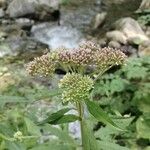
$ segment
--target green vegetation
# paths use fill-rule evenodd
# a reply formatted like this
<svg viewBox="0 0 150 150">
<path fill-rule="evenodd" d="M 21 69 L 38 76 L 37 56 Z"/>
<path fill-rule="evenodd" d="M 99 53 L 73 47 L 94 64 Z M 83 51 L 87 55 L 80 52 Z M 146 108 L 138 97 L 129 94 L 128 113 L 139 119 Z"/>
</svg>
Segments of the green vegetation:
<svg viewBox="0 0 150 150">
<path fill-rule="evenodd" d="M 145 9 L 147 10 L 139 11 L 135 12 L 138 14 L 138 22 L 142 24 L 142 25 L 146 25 L 146 26 L 150 25 L 150 9 Z"/>
<path fill-rule="evenodd" d="M 82 101 L 77 101 L 77 106 L 80 116 L 68 113 L 71 109 L 76 110 L 76 108 L 69 107 L 66 101 L 61 106 L 60 102 L 61 94 L 63 89 L 50 90 L 46 87 L 38 83 L 33 82 L 27 77 L 15 84 L 9 86 L 5 91 L 1 92 L 0 99 L 0 150 L 50 150 L 48 149 L 57 150 L 82 150 L 80 140 L 73 139 L 68 130 L 68 123 L 73 122 L 77 120 L 82 121 L 82 138 L 84 150 L 124 150 L 135 149 L 148 150 L 150 141 L 150 98 L 150 72 L 149 68 L 150 64 L 150 57 L 142 57 L 140 58 L 130 58 L 121 68 L 115 67 L 97 79 L 94 85 L 94 88 L 91 92 L 91 97 L 95 102 L 87 100 Z M 88 118 L 83 118 L 83 113 L 82 109 L 84 101 L 87 106 L 89 113 Z M 66 79 L 61 81 L 61 87 L 65 88 L 65 91 L 69 89 L 65 86 L 71 81 Z M 87 96 L 87 90 L 85 94 L 81 92 L 86 100 Z M 47 107 L 38 107 L 44 103 Z M 81 94 L 74 96 L 81 98 Z"/>
</svg>

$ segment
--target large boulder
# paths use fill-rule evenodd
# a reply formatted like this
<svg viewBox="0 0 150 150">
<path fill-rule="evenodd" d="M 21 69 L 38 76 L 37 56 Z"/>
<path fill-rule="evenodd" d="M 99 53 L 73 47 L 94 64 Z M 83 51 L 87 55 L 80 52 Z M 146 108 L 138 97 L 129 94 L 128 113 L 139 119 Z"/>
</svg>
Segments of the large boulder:
<svg viewBox="0 0 150 150">
<path fill-rule="evenodd" d="M 115 30 L 107 33 L 106 35 L 107 39 L 119 42 L 122 44 L 126 44 L 126 41 L 131 44 L 139 45 L 146 41 L 149 41 L 149 38 L 144 32 L 137 21 L 129 17 L 125 18 L 123 18 L 117 21 L 114 26 Z"/>
<path fill-rule="evenodd" d="M 18 17 L 20 17 L 28 15 L 34 14 L 37 12 L 35 11 L 42 7 L 43 8 L 44 8 L 43 6 L 51 8 L 54 10 L 58 9 L 59 5 L 59 0 L 13 0 L 9 5 L 7 11 L 8 15 L 13 18 Z"/>
<path fill-rule="evenodd" d="M 138 40 L 142 42 L 141 43 L 145 41 L 148 41 L 149 39 L 144 32 L 137 21 L 129 17 L 125 18 L 124 18 L 117 21 L 115 25 L 116 29 L 122 31 L 120 32 L 124 33 L 127 38 L 130 42 L 134 44 L 134 39 L 140 39 Z"/>
</svg>

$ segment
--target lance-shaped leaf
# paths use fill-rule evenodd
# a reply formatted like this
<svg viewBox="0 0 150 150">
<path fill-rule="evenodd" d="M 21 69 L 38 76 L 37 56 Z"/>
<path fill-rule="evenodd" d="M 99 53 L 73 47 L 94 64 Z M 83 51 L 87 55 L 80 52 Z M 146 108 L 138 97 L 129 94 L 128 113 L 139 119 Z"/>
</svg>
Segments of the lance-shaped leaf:
<svg viewBox="0 0 150 150">
<path fill-rule="evenodd" d="M 67 112 L 71 110 L 71 108 L 66 108 L 62 109 L 56 112 L 49 115 L 48 118 L 47 118 L 38 124 L 41 125 L 46 123 L 53 124 L 59 124 L 73 122 L 77 120 L 81 120 L 80 119 L 78 116 L 72 115 L 71 114 L 65 115 Z"/>
<path fill-rule="evenodd" d="M 86 100 L 85 102 L 89 111 L 97 120 L 109 125 L 110 125 L 120 130 L 124 130 L 122 129 L 115 124 L 111 119 L 103 110 L 103 109 L 94 102 L 92 101 Z"/>
</svg>

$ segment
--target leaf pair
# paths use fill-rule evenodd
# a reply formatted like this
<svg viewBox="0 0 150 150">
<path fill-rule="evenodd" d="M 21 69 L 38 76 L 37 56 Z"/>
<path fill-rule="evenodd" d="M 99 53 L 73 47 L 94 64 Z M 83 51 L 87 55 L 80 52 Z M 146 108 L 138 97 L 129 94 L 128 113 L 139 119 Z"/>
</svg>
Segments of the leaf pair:
<svg viewBox="0 0 150 150">
<path fill-rule="evenodd" d="M 65 114 L 71 110 L 71 108 L 65 108 L 63 109 L 62 109 L 56 112 L 57 113 L 52 113 L 52 114 L 48 116 L 48 118 L 39 123 L 41 125 L 47 123 L 57 125 L 55 124 L 60 124 L 73 122 L 77 120 L 80 120 L 80 117 L 77 116 L 72 114 Z"/>
</svg>

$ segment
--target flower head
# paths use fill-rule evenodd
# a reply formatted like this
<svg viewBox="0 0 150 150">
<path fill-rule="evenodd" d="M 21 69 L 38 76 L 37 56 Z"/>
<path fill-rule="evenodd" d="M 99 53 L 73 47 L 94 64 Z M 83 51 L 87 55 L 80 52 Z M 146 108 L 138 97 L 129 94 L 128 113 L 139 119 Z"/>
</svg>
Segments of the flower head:
<svg viewBox="0 0 150 150">
<path fill-rule="evenodd" d="M 59 88 L 63 89 L 62 98 L 64 102 L 71 101 L 71 102 L 75 102 L 85 100 L 89 97 L 89 92 L 93 87 L 93 81 L 89 76 L 85 76 L 84 74 L 84 76 L 80 74 L 73 73 L 71 74 L 70 73 L 66 74 L 63 78 L 64 79 L 61 79 L 59 84 Z"/>
<path fill-rule="evenodd" d="M 57 61 L 56 63 L 57 54 L 55 53 L 48 54 L 50 53 L 46 54 L 40 57 L 35 58 L 34 60 L 26 65 L 26 69 L 29 74 L 33 76 L 35 75 L 50 76 L 53 74 L 56 68 L 56 65 Z"/>
<path fill-rule="evenodd" d="M 124 53 L 119 50 L 108 47 L 104 47 L 106 48 L 102 48 L 98 50 L 94 53 L 93 59 L 94 63 L 95 64 L 98 71 L 108 70 L 106 69 L 109 68 L 115 65 L 123 64 L 124 60 L 125 60 L 126 56 Z"/>
</svg>

